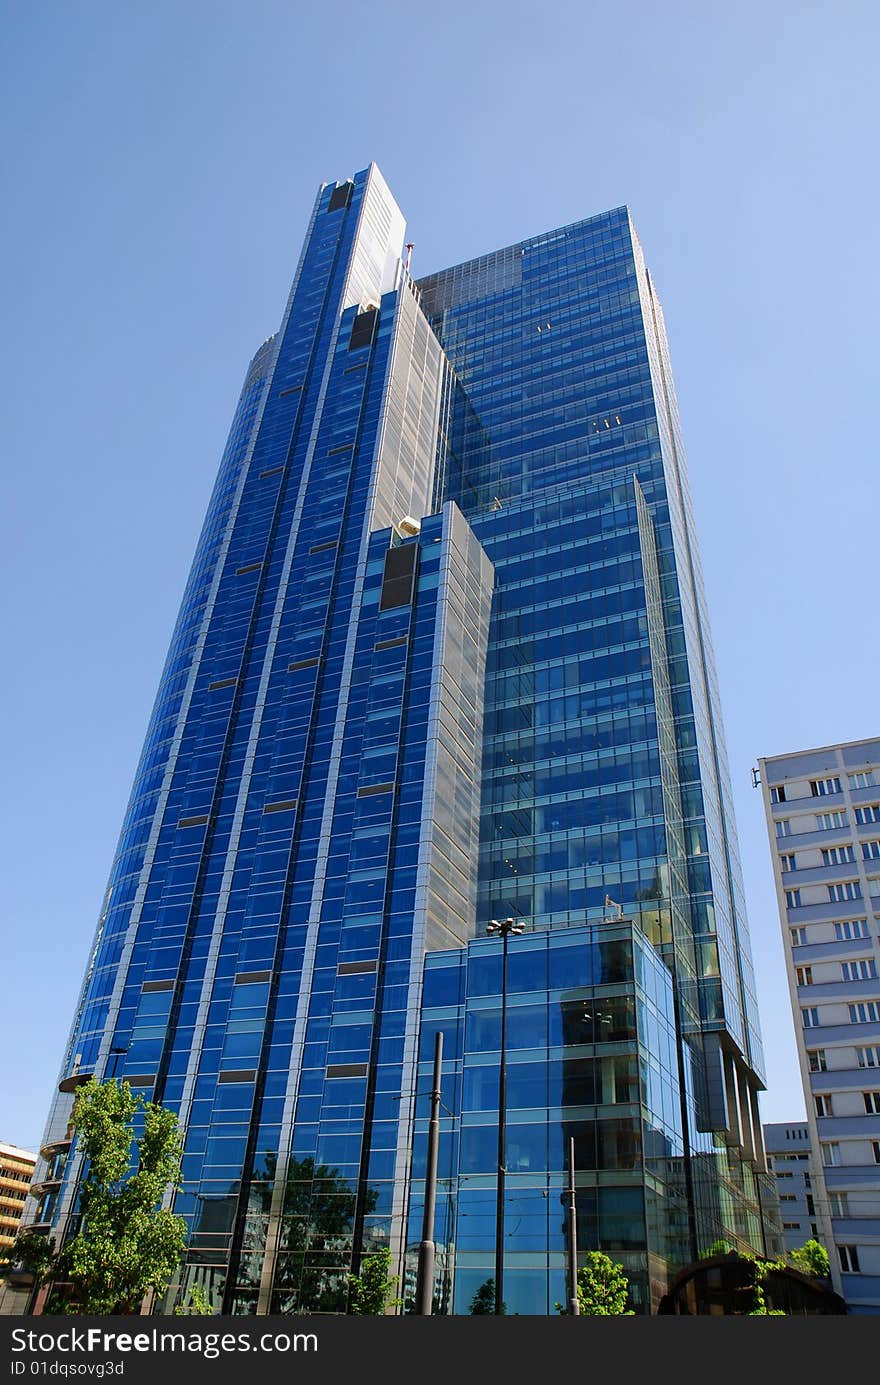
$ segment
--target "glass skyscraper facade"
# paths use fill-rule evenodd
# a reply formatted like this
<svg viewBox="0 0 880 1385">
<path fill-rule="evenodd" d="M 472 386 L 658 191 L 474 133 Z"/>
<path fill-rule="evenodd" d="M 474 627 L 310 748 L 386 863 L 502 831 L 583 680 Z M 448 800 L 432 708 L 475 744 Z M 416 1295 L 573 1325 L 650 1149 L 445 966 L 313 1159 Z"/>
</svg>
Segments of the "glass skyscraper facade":
<svg viewBox="0 0 880 1385">
<path fill-rule="evenodd" d="M 564 1132 L 575 1135 L 581 1244 L 624 1258 L 638 1310 L 654 1307 L 669 1275 L 719 1237 L 761 1251 L 767 1219 L 757 1091 L 762 1082 L 758 1022 L 717 693 L 662 316 L 627 209 L 618 209 L 413 283 L 401 262 L 405 223 L 376 167 L 320 190 L 280 331 L 257 352 L 245 380 L 147 733 L 45 1141 L 38 1222 L 61 1236 L 73 1223 L 81 1164 L 66 1132 L 73 1092 L 86 1075 L 115 1076 L 178 1111 L 187 1136 L 178 1208 L 191 1229 L 180 1284 L 198 1281 L 227 1313 L 345 1311 L 347 1274 L 371 1248 L 388 1243 L 406 1284 L 420 1221 L 431 1036 L 439 1024 L 448 1035 L 439 1217 L 437 1307 L 462 1313 L 491 1270 L 494 1248 L 491 1092 L 498 1059 L 497 941 L 476 940 L 490 918 L 519 917 L 529 931 L 511 944 L 511 1081 L 508 1152 L 511 1311 L 549 1313 L 561 1293 L 560 1205 Z"/>
</svg>

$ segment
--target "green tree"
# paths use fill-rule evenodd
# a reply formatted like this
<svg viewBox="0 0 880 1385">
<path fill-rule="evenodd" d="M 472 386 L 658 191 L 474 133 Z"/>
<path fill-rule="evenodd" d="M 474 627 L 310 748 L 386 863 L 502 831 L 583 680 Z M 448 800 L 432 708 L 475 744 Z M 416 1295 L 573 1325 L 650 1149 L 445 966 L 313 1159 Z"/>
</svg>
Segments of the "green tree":
<svg viewBox="0 0 880 1385">
<path fill-rule="evenodd" d="M 487 1315 L 495 1313 L 495 1279 L 491 1277 L 482 1283 L 475 1292 L 470 1305 L 469 1311 L 470 1315 Z M 502 1301 L 501 1315 L 506 1315 L 506 1306 Z"/>
<path fill-rule="evenodd" d="M 614 1263 L 607 1255 L 599 1251 L 589 1251 L 585 1257 L 585 1263 L 579 1271 L 577 1278 L 577 1294 L 581 1315 L 597 1315 L 604 1316 L 633 1315 L 633 1311 L 626 1307 L 629 1285 L 622 1265 Z"/>
<path fill-rule="evenodd" d="M 55 1253 L 45 1236 L 23 1235 L 17 1241 L 12 1253 L 31 1268 L 40 1282 L 63 1281 L 73 1287 L 68 1296 L 50 1298 L 49 1310 L 102 1316 L 136 1312 L 147 1293 L 163 1294 L 177 1266 L 186 1241 L 185 1220 L 160 1205 L 167 1190 L 179 1188 L 181 1143 L 176 1114 L 133 1094 L 127 1081 L 99 1083 L 92 1078 L 78 1090 L 71 1119 L 80 1151 L 88 1161 L 88 1172 L 80 1194 L 78 1231 Z M 142 1134 L 134 1139 L 135 1121 L 142 1120 Z"/>
<path fill-rule="evenodd" d="M 33 1276 L 34 1286 L 39 1289 L 50 1277 L 56 1259 L 51 1244 L 46 1236 L 23 1229 L 19 1232 L 13 1245 L 0 1253 L 0 1278 L 6 1278 L 14 1268 L 21 1264 Z"/>
<path fill-rule="evenodd" d="M 399 1306 L 401 1300 L 393 1296 L 398 1282 L 397 1276 L 390 1276 L 391 1253 L 389 1248 L 385 1247 L 363 1258 L 360 1273 L 349 1275 L 350 1306 L 348 1311 L 353 1315 L 384 1315 L 390 1308 Z"/>
<path fill-rule="evenodd" d="M 732 1253 L 735 1249 L 727 1240 L 720 1238 L 711 1244 L 704 1253 L 703 1258 L 709 1258 Z"/>
<path fill-rule="evenodd" d="M 787 1256 L 788 1261 L 791 1265 L 802 1273 L 822 1278 L 828 1277 L 830 1273 L 830 1265 L 828 1252 L 822 1244 L 812 1237 L 806 1241 L 804 1245 L 789 1252 Z"/>
<path fill-rule="evenodd" d="M 274 1291 L 281 1313 L 343 1313 L 347 1310 L 349 1277 L 357 1203 L 357 1189 L 334 1167 L 316 1163 L 310 1155 L 300 1159 L 292 1158 L 288 1167 Z M 255 1172 L 251 1190 L 251 1198 L 260 1198 L 264 1212 L 268 1215 L 277 1166 L 275 1154 L 267 1151 L 263 1165 Z M 374 1211 L 379 1196 L 376 1189 L 368 1186 L 362 1193 L 364 1214 Z"/>
<path fill-rule="evenodd" d="M 174 1308 L 173 1313 L 177 1316 L 201 1316 L 214 1315 L 214 1310 L 208 1295 L 200 1285 L 194 1283 L 190 1288 L 186 1300 Z"/>
<path fill-rule="evenodd" d="M 765 1291 L 765 1284 L 768 1276 L 772 1271 L 784 1269 L 785 1265 L 784 1261 L 778 1260 L 762 1260 L 752 1256 L 743 1255 L 741 1259 L 751 1262 L 753 1273 L 753 1304 L 748 1316 L 786 1316 L 783 1310 L 770 1308 L 767 1303 Z"/>
</svg>

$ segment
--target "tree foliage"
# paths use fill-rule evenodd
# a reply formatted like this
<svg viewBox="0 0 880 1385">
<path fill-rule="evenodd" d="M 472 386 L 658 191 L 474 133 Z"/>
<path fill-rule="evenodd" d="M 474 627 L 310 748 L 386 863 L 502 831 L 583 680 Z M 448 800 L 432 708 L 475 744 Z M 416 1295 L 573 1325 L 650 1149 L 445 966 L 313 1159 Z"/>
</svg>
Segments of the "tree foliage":
<svg viewBox="0 0 880 1385">
<path fill-rule="evenodd" d="M 389 1248 L 385 1247 L 363 1259 L 360 1272 L 349 1276 L 350 1303 L 349 1312 L 353 1315 L 384 1315 L 390 1308 L 399 1306 L 401 1300 L 393 1295 L 398 1283 L 397 1276 L 390 1276 L 391 1254 Z"/>
<path fill-rule="evenodd" d="M 279 1252 L 274 1283 L 275 1299 L 283 1313 L 345 1313 L 349 1302 L 349 1274 L 359 1190 L 334 1167 L 318 1163 L 310 1156 L 290 1159 L 287 1171 Z M 268 1215 L 277 1166 L 275 1153 L 267 1152 L 262 1169 L 253 1176 L 252 1197 L 262 1188 L 263 1209 Z M 377 1189 L 368 1187 L 362 1191 L 362 1204 L 365 1215 L 374 1211 L 378 1198 Z"/>
<path fill-rule="evenodd" d="M 7 1278 L 11 1271 L 21 1265 L 32 1275 L 35 1284 L 38 1288 L 49 1278 L 55 1259 L 51 1244 L 45 1234 L 33 1233 L 25 1228 L 19 1232 L 13 1245 L 0 1252 L 0 1278 Z"/>
<path fill-rule="evenodd" d="M 585 1257 L 585 1262 L 577 1275 L 577 1291 L 580 1314 L 605 1316 L 634 1315 L 627 1305 L 629 1284 L 622 1265 L 617 1264 L 601 1251 L 589 1251 Z"/>
<path fill-rule="evenodd" d="M 185 1301 L 174 1308 L 173 1314 L 177 1316 L 205 1316 L 214 1315 L 214 1310 L 210 1299 L 206 1291 L 199 1284 L 191 1284 Z"/>
<path fill-rule="evenodd" d="M 765 1260 L 752 1256 L 743 1255 L 741 1259 L 751 1262 L 753 1274 L 753 1302 L 748 1316 L 786 1316 L 784 1310 L 769 1308 L 767 1301 L 765 1291 L 766 1280 L 771 1272 L 785 1269 L 785 1262 L 781 1260 Z"/>
<path fill-rule="evenodd" d="M 470 1315 L 487 1315 L 495 1313 L 495 1278 L 491 1277 L 482 1283 L 475 1292 L 470 1305 L 469 1311 Z M 502 1302 L 500 1315 L 506 1315 L 506 1305 Z"/>
<path fill-rule="evenodd" d="M 49 1299 L 48 1310 L 104 1316 L 136 1312 L 147 1293 L 163 1294 L 179 1261 L 187 1237 L 185 1220 L 160 1205 L 166 1192 L 179 1187 L 181 1142 L 176 1114 L 133 1094 L 127 1081 L 100 1083 L 92 1078 L 78 1090 L 71 1118 L 80 1149 L 89 1163 L 78 1206 L 78 1228 L 56 1253 L 45 1236 L 21 1234 L 13 1252 L 33 1272 L 38 1283 L 63 1282 L 71 1286 L 70 1293 Z M 136 1120 L 143 1132 L 135 1139 Z"/>
<path fill-rule="evenodd" d="M 830 1265 L 828 1252 L 818 1240 L 811 1238 L 806 1241 L 804 1245 L 789 1252 L 787 1256 L 788 1262 L 796 1269 L 805 1274 L 825 1278 L 830 1275 Z"/>
</svg>

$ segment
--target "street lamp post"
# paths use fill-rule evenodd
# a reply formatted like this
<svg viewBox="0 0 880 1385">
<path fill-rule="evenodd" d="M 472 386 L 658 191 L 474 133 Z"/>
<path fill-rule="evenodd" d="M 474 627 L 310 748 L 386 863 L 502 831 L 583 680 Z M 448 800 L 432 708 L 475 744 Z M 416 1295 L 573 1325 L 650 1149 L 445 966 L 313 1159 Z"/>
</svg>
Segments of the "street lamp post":
<svg viewBox="0 0 880 1385">
<path fill-rule="evenodd" d="M 500 1041 L 498 1139 L 495 1256 L 494 1311 L 497 1316 L 503 1314 L 503 1257 L 506 1142 L 506 1019 L 508 938 L 510 934 L 522 934 L 526 926 L 510 917 L 502 921 L 490 920 L 486 932 L 491 936 L 500 935 L 502 939 L 501 1028 Z"/>
<path fill-rule="evenodd" d="M 435 1036 L 434 1059 L 431 1098 L 431 1112 L 429 1124 L 422 1236 L 419 1252 L 417 1288 L 417 1314 L 431 1315 L 433 1299 L 435 1255 L 434 1231 L 439 1143 L 439 1134 L 442 1074 L 443 1033 L 439 1030 Z"/>
<path fill-rule="evenodd" d="M 570 1315 L 580 1315 L 577 1287 L 577 1228 L 574 1137 L 569 1138 L 568 1160 L 568 1255 L 569 1309 Z"/>
</svg>

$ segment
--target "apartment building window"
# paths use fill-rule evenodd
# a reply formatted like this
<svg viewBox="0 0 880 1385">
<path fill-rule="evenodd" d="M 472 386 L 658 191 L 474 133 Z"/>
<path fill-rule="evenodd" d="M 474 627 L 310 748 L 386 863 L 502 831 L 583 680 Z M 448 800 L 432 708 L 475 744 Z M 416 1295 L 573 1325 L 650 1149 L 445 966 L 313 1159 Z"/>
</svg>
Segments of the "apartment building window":
<svg viewBox="0 0 880 1385">
<path fill-rule="evenodd" d="M 780 867 L 783 872 L 792 871 L 796 869 L 796 858 L 794 854 L 789 853 L 780 855 Z"/>
<path fill-rule="evenodd" d="M 786 793 L 784 785 L 776 785 L 771 787 L 770 791 L 772 804 L 782 803 L 786 801 Z"/>
<path fill-rule="evenodd" d="M 788 1202 L 792 1202 L 797 1201 L 797 1195 L 792 1193 L 793 1194 L 785 1193 L 780 1193 L 779 1198 L 780 1202 L 784 1201 Z"/>
<path fill-rule="evenodd" d="M 851 789 L 861 789 L 873 786 L 877 782 L 873 770 L 868 770 L 850 773 L 848 776 L 849 784 Z"/>
<path fill-rule="evenodd" d="M 802 1021 L 803 1028 L 817 1027 L 820 1025 L 818 1007 L 805 1007 L 801 1009 Z"/>
<path fill-rule="evenodd" d="M 807 930 L 805 926 L 797 926 L 790 928 L 790 941 L 793 946 L 800 946 L 807 944 Z"/>
<path fill-rule="evenodd" d="M 846 902 L 862 898 L 861 883 L 857 880 L 828 884 L 829 898 L 830 902 Z"/>
<path fill-rule="evenodd" d="M 847 1217 L 849 1213 L 848 1193 L 844 1192 L 832 1192 L 830 1195 L 830 1204 L 832 1216 L 839 1217 Z"/>
<path fill-rule="evenodd" d="M 807 1050 L 808 1064 L 811 1072 L 823 1072 L 827 1071 L 826 1053 L 824 1049 Z"/>
<path fill-rule="evenodd" d="M 798 986 L 808 986 L 813 984 L 812 968 L 809 966 L 800 966 L 796 968 L 796 978 Z"/>
<path fill-rule="evenodd" d="M 788 909 L 792 909 L 801 907 L 800 889 L 791 889 L 785 891 L 786 904 Z"/>
<path fill-rule="evenodd" d="M 862 851 L 863 859 L 868 860 L 880 860 L 880 840 L 862 841 Z"/>
<path fill-rule="evenodd" d="M 876 1114 L 880 1115 L 880 1090 L 862 1092 L 866 1114 Z"/>
<path fill-rule="evenodd" d="M 869 897 L 874 898 L 880 898 L 880 877 L 869 877 L 868 882 L 868 889 Z"/>
<path fill-rule="evenodd" d="M 821 853 L 823 865 L 828 866 L 851 863 L 856 859 L 852 843 L 826 849 L 822 849 Z"/>
<path fill-rule="evenodd" d="M 880 1068 L 880 1046 L 874 1045 L 860 1046 L 856 1048 L 857 1063 L 860 1068 Z"/>
<path fill-rule="evenodd" d="M 858 1252 L 857 1247 L 853 1245 L 838 1245 L 838 1251 L 841 1271 L 849 1273 L 860 1273 Z"/>
<path fill-rule="evenodd" d="M 836 776 L 819 779 L 814 781 L 810 781 L 810 788 L 812 796 L 819 797 L 841 792 L 841 780 Z"/>
<path fill-rule="evenodd" d="M 816 814 L 817 829 L 823 831 L 834 830 L 842 828 L 848 825 L 847 817 L 845 812 L 841 810 L 834 810 L 829 812 L 820 813 Z"/>
<path fill-rule="evenodd" d="M 848 1005 L 850 1023 L 856 1024 L 865 1023 L 880 1023 L 880 1002 L 874 1001 L 865 1001 Z"/>
<path fill-rule="evenodd" d="M 847 941 L 865 938 L 869 936 L 867 921 L 862 919 L 834 921 L 833 926 L 836 941 Z"/>
<path fill-rule="evenodd" d="M 873 958 L 865 958 L 841 963 L 842 980 L 849 982 L 874 979 L 878 978 L 876 964 Z"/>
<path fill-rule="evenodd" d="M 778 819 L 775 824 L 775 833 L 778 838 L 783 838 L 792 835 L 792 825 L 790 819 Z"/>
<path fill-rule="evenodd" d="M 874 822 L 880 822 L 880 803 L 874 803 L 857 806 L 855 809 L 855 820 L 857 824 L 864 825 Z"/>
<path fill-rule="evenodd" d="M 815 1113 L 818 1118 L 830 1117 L 832 1114 L 831 1099 L 829 1095 L 814 1095 L 814 1101 Z"/>
<path fill-rule="evenodd" d="M 840 1165 L 841 1159 L 839 1142 L 825 1142 L 821 1144 L 821 1152 L 823 1165 L 827 1167 L 836 1166 Z"/>
<path fill-rule="evenodd" d="M 873 1140 L 872 1145 L 873 1159 L 876 1164 L 880 1165 L 880 1140 Z"/>
</svg>

